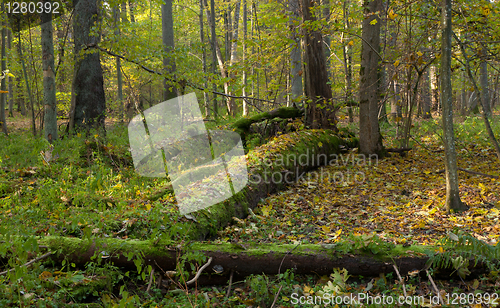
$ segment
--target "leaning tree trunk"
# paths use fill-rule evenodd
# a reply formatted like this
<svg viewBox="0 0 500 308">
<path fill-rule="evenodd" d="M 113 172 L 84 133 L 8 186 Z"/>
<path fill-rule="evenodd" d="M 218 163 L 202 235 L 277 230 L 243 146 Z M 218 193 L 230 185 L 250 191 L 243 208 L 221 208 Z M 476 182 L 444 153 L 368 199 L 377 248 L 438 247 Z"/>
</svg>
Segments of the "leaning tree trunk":
<svg viewBox="0 0 500 308">
<path fill-rule="evenodd" d="M 381 68 L 380 61 L 382 60 L 379 53 L 380 49 L 380 18 L 378 15 L 382 8 L 382 0 L 365 0 L 364 7 L 364 17 L 362 25 L 362 43 L 359 97 L 360 95 L 360 114 L 359 118 L 360 132 L 360 152 L 363 154 L 376 154 L 382 156 L 384 155 L 384 150 L 380 133 L 378 117 L 378 106 L 380 99 L 380 77 Z"/>
<path fill-rule="evenodd" d="M 450 212 L 467 210 L 467 206 L 460 200 L 457 164 L 456 153 L 454 141 L 453 119 L 452 96 L 451 73 L 451 39 L 452 35 L 451 14 L 451 0 L 442 0 L 442 35 L 441 58 L 441 101 L 443 113 L 442 117 L 443 125 L 443 138 L 445 150 L 446 189 L 446 209 Z"/>
<path fill-rule="evenodd" d="M 44 137 L 50 142 L 58 139 L 57 122 L 56 94 L 55 79 L 54 54 L 52 18 L 52 13 L 41 13 L 41 33 L 42 55 L 43 79 L 43 97 L 45 110 L 44 115 L 45 130 Z"/>
<path fill-rule="evenodd" d="M 323 39 L 320 30 L 308 29 L 303 26 L 303 39 L 302 43 L 304 51 L 305 94 L 309 101 L 306 108 L 306 125 L 311 128 L 330 128 L 336 130 L 336 119 L 334 107 L 332 103 L 332 92 L 328 82 L 328 76 L 325 56 L 323 48 Z M 315 5 L 316 1 L 301 0 L 301 12 L 303 23 L 309 22 L 313 23 L 316 19 L 312 14 L 310 6 Z"/>
<path fill-rule="evenodd" d="M 70 127 L 83 127 L 87 129 L 94 128 L 100 129 L 104 132 L 105 110 L 106 105 L 105 99 L 103 75 L 98 50 L 87 51 L 83 49 L 87 46 L 97 45 L 100 40 L 99 36 L 91 35 L 91 30 L 99 21 L 100 12 L 98 6 L 98 0 L 75 0 L 75 4 L 73 27 L 73 31 L 75 43 L 75 53 L 76 57 L 75 66 L 75 71 L 73 83 L 74 99 L 72 106 L 73 111 L 71 117 L 74 124 L 70 123 Z"/>
</svg>

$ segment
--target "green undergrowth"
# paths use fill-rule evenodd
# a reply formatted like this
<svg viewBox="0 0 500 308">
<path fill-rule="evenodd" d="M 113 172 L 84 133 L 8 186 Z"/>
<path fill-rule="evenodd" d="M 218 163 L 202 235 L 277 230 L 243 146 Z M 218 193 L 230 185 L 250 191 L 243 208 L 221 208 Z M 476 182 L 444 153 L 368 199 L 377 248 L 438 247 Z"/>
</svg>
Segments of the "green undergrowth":
<svg viewBox="0 0 500 308">
<path fill-rule="evenodd" d="M 230 293 L 227 297 L 228 285 L 186 288 L 183 282 L 194 274 L 207 260 L 196 253 L 206 245 L 229 253 L 247 250 L 251 253 L 263 253 L 256 248 L 263 243 L 277 253 L 286 255 L 293 247 L 305 253 L 317 250 L 326 250 L 338 256 L 360 255 L 369 256 L 389 264 L 398 257 L 430 258 L 434 266 L 450 266 L 455 273 L 446 280 L 435 281 L 440 291 L 461 294 L 498 294 L 498 247 L 491 242 L 497 229 L 495 182 L 478 181 L 466 187 L 468 202 L 472 204 L 471 221 L 487 219 L 482 225 L 474 225 L 463 234 L 452 227 L 469 220 L 465 217 L 446 217 L 450 224 L 443 227 L 432 221 L 441 208 L 433 203 L 441 201 L 440 188 L 430 191 L 407 190 L 408 186 L 389 185 L 396 175 L 403 174 L 407 178 L 417 171 L 410 168 L 398 170 L 405 162 L 403 158 L 384 161 L 390 169 L 374 168 L 379 178 L 362 185 L 332 185 L 335 195 L 322 194 L 316 177 L 305 177 L 297 186 L 262 200 L 259 206 L 245 219 L 225 217 L 232 226 L 218 232 L 219 225 L 214 223 L 211 233 L 218 236 L 208 243 L 195 243 L 188 238 L 189 226 L 210 218 L 199 213 L 180 218 L 167 179 L 142 178 L 136 174 L 131 163 L 125 126 L 117 126 L 104 137 L 97 134 L 78 134 L 55 142 L 52 152 L 49 144 L 41 138 L 33 138 L 28 132 L 14 131 L 7 137 L 0 135 L 0 230 L 0 270 L 13 270 L 0 276 L 0 307 L 271 307 L 305 307 L 309 299 L 326 294 L 341 296 L 364 293 L 374 296 L 425 296 L 426 303 L 413 307 L 432 306 L 428 298 L 437 294 L 425 273 L 401 273 L 402 279 L 393 274 L 382 274 L 378 277 L 351 277 L 348 271 L 331 268 L 332 275 L 297 275 L 291 270 L 271 275 L 253 275 L 233 281 Z M 480 118 L 468 118 L 456 123 L 457 147 L 461 164 L 474 157 L 487 158 L 493 155 Z M 57 254 L 64 242 L 77 251 L 94 238 L 97 242 L 116 241 L 116 250 L 103 249 L 86 264 L 66 260 L 54 261 L 44 258 L 28 268 L 22 265 L 47 252 L 43 246 L 53 245 Z M 160 269 L 144 264 L 144 252 L 179 247 L 192 247 L 194 252 L 178 262 L 182 265 L 171 279 Z M 435 120 L 415 122 L 413 147 L 440 150 L 440 123 Z M 287 146 L 294 147 L 293 139 L 286 135 L 280 137 L 283 142 L 249 135 L 247 140 L 249 148 L 266 143 L 250 154 L 250 159 L 255 162 L 272 156 L 272 149 Z M 137 248 L 126 251 L 124 256 L 136 266 L 132 271 L 104 262 L 126 242 L 137 242 Z M 403 236 L 396 232 L 386 232 L 394 218 L 385 218 L 391 212 L 404 211 L 413 217 L 406 224 L 413 229 Z M 385 146 L 397 146 L 396 127 L 392 124 L 382 128 Z M 410 163 L 413 167 L 428 164 L 425 159 L 440 160 L 428 154 L 413 155 L 410 151 Z M 468 270 L 477 261 L 487 266 L 489 273 L 472 278 Z M 388 188 L 388 193 L 381 198 L 360 192 L 371 184 L 379 191 Z M 449 232 L 455 233 L 441 242 L 426 243 L 423 239 Z M 422 171 L 420 182 L 430 185 L 434 169 Z M 313 140 L 299 151 L 324 146 Z M 485 172 L 495 171 L 494 162 L 490 162 L 480 171 Z M 355 142 L 351 134 L 342 130 L 341 135 L 344 140 Z M 343 172 L 356 171 L 350 166 L 332 166 Z M 211 129 L 225 128 L 219 123 L 210 123 Z M 346 200 L 338 201 L 331 196 L 345 196 Z M 295 303 L 295 299 L 302 296 L 305 303 Z M 423 209 L 415 209 L 419 202 L 425 203 Z M 498 133 L 499 125 L 493 122 L 494 131 Z M 284 222 L 279 220 L 281 216 L 291 218 Z M 212 210 L 225 211 L 223 205 Z M 278 165 L 291 166 L 285 160 Z M 369 304 L 359 307 L 381 307 Z M 488 304 L 484 307 L 495 307 L 500 305 Z M 300 135 L 310 133 L 299 130 Z M 435 274 L 431 265 L 430 274 Z"/>
</svg>

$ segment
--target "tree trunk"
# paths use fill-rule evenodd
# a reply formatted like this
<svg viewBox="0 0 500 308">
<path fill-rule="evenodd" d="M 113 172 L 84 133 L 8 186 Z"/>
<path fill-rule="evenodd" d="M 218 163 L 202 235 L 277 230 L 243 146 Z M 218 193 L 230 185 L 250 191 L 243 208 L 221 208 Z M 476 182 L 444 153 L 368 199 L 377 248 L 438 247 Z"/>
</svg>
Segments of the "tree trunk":
<svg viewBox="0 0 500 308">
<path fill-rule="evenodd" d="M 204 256 L 206 261 L 198 264 L 198 268 L 207 263 L 207 259 L 212 258 L 211 262 L 196 281 L 196 285 L 227 285 L 231 272 L 234 279 L 242 280 L 249 275 L 277 275 L 291 269 L 295 275 L 309 275 L 328 276 L 336 269 L 346 269 L 350 276 L 378 277 L 382 274 L 396 273 L 393 264 L 404 278 L 409 272 L 425 270 L 429 258 L 422 253 L 429 248 L 419 246 L 397 247 L 378 254 L 356 250 L 351 247 L 346 249 L 349 253 L 339 254 L 338 247 L 345 244 L 334 245 L 328 244 L 302 244 L 298 245 L 269 243 L 191 243 L 180 248 L 173 246 L 171 242 L 162 240 L 158 242 L 134 240 L 130 241 L 112 238 L 84 240 L 76 238 L 48 236 L 39 240 L 39 244 L 57 252 L 49 257 L 56 262 L 68 261 L 82 267 L 91 262 L 95 262 L 95 256 L 101 256 L 103 262 L 111 262 L 116 266 L 132 270 L 137 270 L 137 260 L 128 258 L 127 255 L 140 253 L 144 261 L 143 268 L 149 265 L 158 270 L 167 271 L 176 271 L 186 254 L 195 252 Z M 454 272 L 453 278 L 458 278 L 453 266 L 437 269 L 435 275 L 449 279 Z M 470 262 L 471 277 L 489 271 L 484 264 Z M 189 278 L 194 276 L 194 271 Z"/>
<path fill-rule="evenodd" d="M 73 82 L 74 94 L 73 112 L 71 117 L 73 122 L 69 126 L 74 127 L 96 128 L 105 131 L 104 120 L 105 122 L 105 110 L 106 106 L 105 99 L 103 75 L 100 60 L 100 54 L 95 50 L 90 53 L 83 54 L 82 48 L 87 45 L 99 44 L 100 37 L 91 35 L 91 30 L 100 20 L 100 13 L 98 7 L 98 0 L 74 0 L 75 6 L 73 21 L 73 31 L 75 43 L 75 54 L 77 58 L 75 62 L 75 73 Z"/>
<path fill-rule="evenodd" d="M 161 5 L 162 15 L 162 39 L 164 48 L 163 65 L 166 74 L 173 74 L 176 69 L 175 61 L 172 55 L 174 47 L 174 36 L 173 21 L 172 4 L 172 0 L 166 0 L 165 3 Z M 164 79 L 164 89 L 163 100 L 165 101 L 176 97 L 177 95 L 174 85 L 170 84 L 167 79 Z"/>
<path fill-rule="evenodd" d="M 301 50 L 299 34 L 297 28 L 292 28 L 291 33 L 291 39 L 294 41 L 293 46 L 290 52 L 290 73 L 291 95 L 291 102 L 290 107 L 293 103 L 297 103 L 299 107 L 303 107 L 302 101 L 299 102 L 300 97 L 303 95 L 302 70 L 301 55 Z M 289 0 L 288 4 L 291 16 L 290 21 L 290 27 L 295 27 L 295 23 L 299 20 L 299 0 Z"/>
<path fill-rule="evenodd" d="M 0 94 L 0 124 L 5 135 L 8 135 L 8 133 L 5 113 L 6 99 L 7 95 L 6 94 L 6 81 L 4 77 L 1 81 L 0 90 L 2 91 Z M 4 21 L 2 22 L 1 37 L 1 66 L 2 72 L 6 70 L 6 37 L 5 39 L 6 33 L 6 22 Z M 1 5 L 1 10 L 5 12 L 4 5 L 4 1 Z"/>
<path fill-rule="evenodd" d="M 487 65 L 488 65 L 486 61 L 482 61 L 480 65 L 480 79 L 482 95 L 481 100 L 482 98 L 482 106 L 484 109 L 483 111 L 487 117 L 491 117 L 492 112 L 491 109 L 491 105 L 489 91 L 488 72 Z"/>
<path fill-rule="evenodd" d="M 217 51 L 216 53 L 217 45 L 216 31 L 215 18 L 215 0 L 210 0 L 210 10 L 211 14 L 207 13 L 207 19 L 209 23 L 211 31 L 211 37 L 212 59 L 212 73 L 215 77 L 217 62 Z M 218 118 L 218 106 L 217 97 L 214 92 L 213 99 L 213 108 L 214 118 Z M 215 82 L 213 84 L 213 90 L 217 92 L 217 86 Z"/>
<path fill-rule="evenodd" d="M 205 44 L 204 23 L 204 0 L 200 0 L 199 4 L 200 6 L 199 19 L 200 35 L 200 39 L 202 47 L 202 59 L 203 73 L 206 77 L 207 75 L 207 60 Z M 203 93 L 204 100 L 205 116 L 208 119 L 210 115 L 209 104 L 209 99 L 208 94 L 205 90 Z M 205 78 L 204 88 L 208 90 L 208 78 Z"/>
<path fill-rule="evenodd" d="M 426 119 L 432 118 L 431 111 L 431 102 L 430 83 L 430 79 L 429 72 L 426 70 L 423 77 L 424 78 L 423 82 L 423 86 L 421 92 L 421 99 L 423 118 Z"/>
<path fill-rule="evenodd" d="M 242 48 L 243 66 L 244 66 L 242 74 L 242 96 L 246 97 L 247 95 L 246 91 L 247 85 L 247 67 L 246 60 L 247 46 L 246 42 L 247 38 L 247 2 L 246 0 L 242 0 L 243 2 L 243 37 Z M 247 99 L 243 99 L 243 116 L 244 116 L 248 115 L 249 111 L 248 104 L 246 100 Z"/>
<path fill-rule="evenodd" d="M 8 96 L 9 116 L 13 118 L 13 107 L 14 103 L 13 92 L 13 85 L 14 81 L 11 77 L 7 76 L 8 88 Z M 9 51 L 10 58 L 9 59 L 9 65 L 12 65 L 13 60 L 11 54 L 12 56 L 12 31 L 9 29 L 7 29 L 7 48 Z"/>
<path fill-rule="evenodd" d="M 125 118 L 125 110 L 123 98 L 123 85 L 121 67 L 121 59 L 118 57 L 116 57 L 116 62 L 117 84 L 117 100 L 118 104 L 120 121 L 123 122 Z M 120 11 L 118 6 L 113 7 L 114 21 L 114 25 L 115 29 L 114 33 L 117 41 L 119 40 L 120 32 L 119 21 L 120 23 Z"/>
<path fill-rule="evenodd" d="M 270 195 L 301 179 L 308 178 L 307 172 L 329 163 L 332 158 L 331 154 L 339 154 L 342 148 L 350 148 L 357 147 L 357 140 L 351 136 L 339 137 L 333 131 L 327 130 L 306 131 L 308 130 L 281 135 L 275 138 L 272 144 L 267 144 L 250 151 L 247 155 L 248 184 L 230 198 L 203 210 L 190 213 L 196 221 L 182 219 L 178 227 L 188 231 L 187 237 L 194 240 L 199 240 L 216 236 L 218 231 L 225 227 L 235 217 L 241 218 L 246 217 L 249 213 L 248 209 L 254 209 L 261 199 Z M 197 198 L 204 198 L 204 195 L 199 193 L 198 183 L 193 183 L 185 186 L 186 192 L 197 190 L 196 194 Z M 334 180 L 331 174 L 318 170 L 315 175 L 326 180 Z M 243 131 L 254 119 L 246 122 L 242 119 L 240 127 Z M 207 182 L 219 179 L 219 174 L 205 178 Z M 270 118 L 276 114 L 267 113 L 261 116 Z M 277 114 L 284 110 L 276 110 Z"/>
<path fill-rule="evenodd" d="M 362 25 L 362 46 L 360 76 L 360 153 L 367 155 L 370 154 L 385 155 L 379 128 L 378 113 L 378 106 L 380 98 L 379 92 L 380 88 L 379 84 L 380 80 L 380 57 L 379 53 L 380 49 L 380 19 L 378 15 L 382 8 L 382 0 L 365 0 L 364 5 L 364 17 Z"/>
<path fill-rule="evenodd" d="M 441 65 L 441 101 L 443 113 L 442 117 L 443 125 L 443 139 L 445 151 L 446 188 L 446 207 L 449 212 L 462 211 L 467 210 L 467 205 L 462 202 L 460 198 L 457 164 L 453 125 L 452 89 L 451 80 L 451 42 L 452 32 L 451 9 L 452 7 L 451 0 L 442 0 L 442 19 L 441 24 L 442 28 Z"/>
<path fill-rule="evenodd" d="M 346 88 L 345 101 L 349 102 L 353 101 L 352 92 L 352 46 L 354 43 L 351 39 L 351 37 L 343 37 L 344 41 L 343 55 L 344 59 L 345 86 Z M 350 30 L 349 8 L 350 4 L 350 0 L 344 0 L 343 6 L 344 28 L 346 31 Z M 349 123 L 353 123 L 353 110 L 351 104 L 348 105 L 348 111 Z"/>
<path fill-rule="evenodd" d="M 323 39 L 320 30 L 307 29 L 303 27 L 303 35 L 302 42 L 304 53 L 305 92 L 305 94 L 309 101 L 306 108 L 306 125 L 311 128 L 315 129 L 320 128 L 331 128 L 336 130 L 336 119 L 334 107 L 332 103 L 332 92 L 328 82 L 328 78 L 325 55 L 323 49 Z M 313 22 L 317 19 L 311 13 L 310 5 L 315 5 L 316 1 L 301 0 L 301 13 L 303 23 L 309 22 Z"/>
<path fill-rule="evenodd" d="M 233 81 L 235 78 L 233 67 L 237 59 L 237 44 L 238 42 L 239 28 L 240 10 L 241 0 L 236 1 L 233 23 L 231 35 L 230 52 L 230 59 L 229 63 L 230 71 L 230 77 Z M 228 106 L 229 110 L 228 109 L 228 114 L 235 116 L 236 112 L 236 105 L 234 99 L 229 98 Z M 233 95 L 233 88 L 234 86 L 232 82 L 228 95 Z M 230 11 L 229 14 L 230 16 Z"/>
<path fill-rule="evenodd" d="M 211 17 L 207 19 L 209 19 L 210 23 L 210 27 L 212 28 L 212 35 L 213 45 L 214 51 L 219 68 L 222 79 L 226 79 L 224 82 L 224 93 L 229 95 L 230 91 L 229 87 L 229 83 L 227 80 L 227 76 L 228 78 L 227 72 L 222 55 L 215 33 L 215 18 L 214 14 L 209 15 L 208 10 L 206 15 Z M 229 114 L 231 109 L 232 103 L 232 99 L 226 96 L 226 103 Z M 212 5 L 214 0 L 211 0 L 211 7 Z M 216 104 L 216 100 L 214 100 L 214 105 Z M 212 6 L 211 9 L 215 9 Z M 216 105 L 213 106 L 217 107 Z M 215 89 L 215 83 L 214 86 Z M 217 108 L 214 109 L 217 110 Z"/>
<path fill-rule="evenodd" d="M 134 7 L 135 5 L 132 0 L 129 0 L 128 2 L 129 8 L 130 20 L 132 23 L 136 23 L 135 22 Z"/>
<path fill-rule="evenodd" d="M 52 18 L 52 12 L 46 13 L 45 12 L 41 14 L 41 34 L 42 56 L 43 80 L 44 119 L 45 125 L 44 136 L 51 144 L 53 140 L 58 140 L 57 113 L 55 79 L 54 54 Z M 45 1 L 44 3 L 49 3 L 52 1 Z"/>
<path fill-rule="evenodd" d="M 18 31 L 18 51 L 22 67 L 24 79 L 26 86 L 27 95 L 28 95 L 31 108 L 31 112 L 32 128 L 33 136 L 36 136 L 36 124 L 34 110 L 34 103 L 30 87 L 29 82 L 25 61 L 23 56 L 21 38 L 21 31 Z"/>
<path fill-rule="evenodd" d="M 438 79 L 436 73 L 436 68 L 435 66 L 431 66 L 429 70 L 431 86 L 430 85 L 431 91 L 431 100 L 432 104 L 431 109 L 432 111 L 436 111 L 440 114 L 441 113 L 440 100 L 439 94 Z"/>
</svg>

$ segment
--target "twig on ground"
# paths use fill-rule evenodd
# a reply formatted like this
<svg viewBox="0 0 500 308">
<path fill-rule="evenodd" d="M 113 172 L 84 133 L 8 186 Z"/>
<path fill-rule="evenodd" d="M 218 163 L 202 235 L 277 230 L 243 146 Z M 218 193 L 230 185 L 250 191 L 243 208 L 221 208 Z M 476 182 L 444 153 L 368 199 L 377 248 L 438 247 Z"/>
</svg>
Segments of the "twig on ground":
<svg viewBox="0 0 500 308">
<path fill-rule="evenodd" d="M 278 276 L 281 272 L 281 268 L 285 258 L 286 258 L 287 255 L 297 248 L 300 244 L 300 243 L 295 246 L 295 247 L 288 251 L 282 259 L 278 270 Z"/>
<path fill-rule="evenodd" d="M 279 295 L 282 288 L 282 286 L 281 284 L 275 296 L 272 304 L 271 307 L 272 308 L 275 306 L 277 300 Z"/>
<path fill-rule="evenodd" d="M 444 300 L 442 298 L 438 288 L 437 287 L 434 282 L 429 272 L 427 271 L 429 270 L 425 270 L 430 282 L 431 282 L 432 285 L 434 289 L 437 294 L 438 297 L 441 304 L 444 305 Z"/>
<path fill-rule="evenodd" d="M 146 290 L 146 293 L 149 293 L 152 284 L 155 271 L 154 266 L 151 270 L 149 282 Z"/>
<path fill-rule="evenodd" d="M 213 259 L 214 258 L 210 257 L 206 264 L 201 267 L 196 274 L 194 278 L 186 282 L 186 285 L 190 285 L 196 282 L 199 277 L 204 269 L 210 265 Z"/>
<path fill-rule="evenodd" d="M 234 271 L 232 268 L 230 275 L 229 284 L 228 289 L 226 295 L 226 299 L 229 298 L 232 286 L 232 283 Z"/>
<path fill-rule="evenodd" d="M 45 254 L 30 261 L 21 266 L 22 267 L 27 267 L 31 265 L 36 262 L 46 258 L 53 254 L 53 252 L 49 252 Z M 15 270 L 14 268 L 9 270 L 1 272 L 0 271 L 0 275 L 2 275 L 6 274 Z"/>
<path fill-rule="evenodd" d="M 485 177 L 493 178 L 497 179 L 500 178 L 499 176 L 491 175 L 475 171 L 468 170 L 463 168 L 456 168 L 459 170 L 468 173 L 476 175 L 484 176 Z M 443 169 L 436 172 L 437 174 L 444 173 L 445 171 L 445 169 Z"/>
<path fill-rule="evenodd" d="M 393 266 L 400 281 L 403 287 L 403 290 L 404 296 L 406 299 L 407 295 L 405 285 L 403 280 L 398 270 L 398 269 L 394 263 Z"/>
</svg>

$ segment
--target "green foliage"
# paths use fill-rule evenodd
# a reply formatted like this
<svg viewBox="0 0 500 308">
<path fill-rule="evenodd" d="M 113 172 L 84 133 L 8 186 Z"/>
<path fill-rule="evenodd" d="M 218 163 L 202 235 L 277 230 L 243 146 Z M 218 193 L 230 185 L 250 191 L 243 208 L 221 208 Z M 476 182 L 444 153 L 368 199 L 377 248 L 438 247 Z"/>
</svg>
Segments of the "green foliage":
<svg viewBox="0 0 500 308">
<path fill-rule="evenodd" d="M 431 252 L 427 253 L 430 255 L 429 264 L 437 268 L 447 268 L 452 267 L 462 279 L 463 278 L 470 274 L 469 268 L 469 260 L 473 260 L 475 265 L 482 262 L 491 271 L 498 271 L 499 267 L 500 253 L 500 245 L 493 246 L 481 241 L 469 234 L 463 232 L 459 232 L 456 234 L 450 232 L 447 237 L 443 238 L 440 243 L 443 249 L 439 249 L 437 253 Z"/>
</svg>

